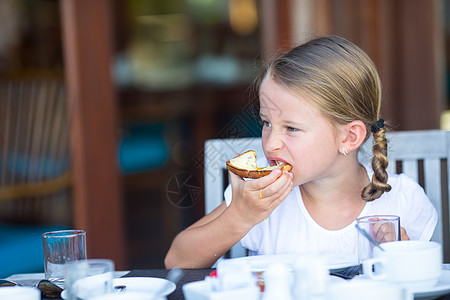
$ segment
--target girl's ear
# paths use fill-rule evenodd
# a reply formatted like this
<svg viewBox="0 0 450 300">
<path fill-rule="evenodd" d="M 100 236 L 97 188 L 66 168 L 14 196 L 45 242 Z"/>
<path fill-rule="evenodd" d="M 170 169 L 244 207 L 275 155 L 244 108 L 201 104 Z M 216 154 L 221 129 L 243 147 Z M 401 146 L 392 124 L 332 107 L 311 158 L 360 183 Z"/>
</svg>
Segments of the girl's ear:
<svg viewBox="0 0 450 300">
<path fill-rule="evenodd" d="M 357 120 L 349 123 L 344 127 L 344 138 L 341 142 L 341 148 L 345 148 L 349 152 L 351 152 L 358 149 L 364 141 L 366 137 L 367 131 L 365 124 L 361 121 Z"/>
</svg>

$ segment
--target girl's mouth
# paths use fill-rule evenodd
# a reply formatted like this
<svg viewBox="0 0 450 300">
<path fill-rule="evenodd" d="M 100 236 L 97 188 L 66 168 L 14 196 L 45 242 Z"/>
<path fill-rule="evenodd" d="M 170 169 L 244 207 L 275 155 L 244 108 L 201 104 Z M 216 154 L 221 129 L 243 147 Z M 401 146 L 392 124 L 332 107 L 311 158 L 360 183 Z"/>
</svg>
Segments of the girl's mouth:
<svg viewBox="0 0 450 300">
<path fill-rule="evenodd" d="M 287 164 L 286 162 L 280 160 L 276 160 L 270 159 L 269 162 L 270 166 L 275 166 Z"/>
</svg>

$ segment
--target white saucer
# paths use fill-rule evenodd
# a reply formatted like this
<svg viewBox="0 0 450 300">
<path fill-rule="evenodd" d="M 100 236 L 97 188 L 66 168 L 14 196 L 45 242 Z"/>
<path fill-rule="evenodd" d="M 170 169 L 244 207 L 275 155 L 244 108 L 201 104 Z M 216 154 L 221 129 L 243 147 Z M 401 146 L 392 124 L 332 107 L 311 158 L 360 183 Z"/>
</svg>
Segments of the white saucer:
<svg viewBox="0 0 450 300">
<path fill-rule="evenodd" d="M 252 271 L 264 271 L 269 264 L 277 262 L 278 263 L 285 263 L 289 265 L 293 265 L 298 259 L 303 254 L 278 254 L 274 255 L 259 255 L 242 257 L 238 258 L 234 258 L 233 260 L 239 260 L 248 263 Z M 329 260 L 329 269 L 337 269 L 344 268 L 352 266 L 357 265 L 357 257 L 347 255 L 333 254 L 323 254 Z"/>
<path fill-rule="evenodd" d="M 147 294 L 153 294 L 159 297 L 164 297 L 172 293 L 176 288 L 176 284 L 166 279 L 153 277 L 126 277 L 124 278 L 115 278 L 113 281 L 113 287 L 116 291 L 118 286 L 123 286 L 126 288 L 121 292 L 143 292 Z M 65 289 L 61 294 L 61 299 L 67 299 Z"/>
<path fill-rule="evenodd" d="M 443 295 L 450 293 L 450 270 L 445 270 L 444 268 L 438 282 L 435 286 L 414 291 L 414 298 L 417 299 L 426 300 L 435 299 Z"/>
</svg>

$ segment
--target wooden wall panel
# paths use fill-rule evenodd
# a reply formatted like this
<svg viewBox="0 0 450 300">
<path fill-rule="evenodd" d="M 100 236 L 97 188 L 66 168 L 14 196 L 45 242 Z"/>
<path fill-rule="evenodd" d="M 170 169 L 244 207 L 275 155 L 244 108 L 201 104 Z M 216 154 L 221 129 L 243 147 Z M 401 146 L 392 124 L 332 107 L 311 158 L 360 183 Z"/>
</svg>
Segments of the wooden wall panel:
<svg viewBox="0 0 450 300">
<path fill-rule="evenodd" d="M 398 82 L 400 107 L 402 111 L 399 111 L 399 118 L 400 128 L 416 129 L 439 128 L 439 116 L 443 101 L 438 98 L 439 94 L 438 89 L 439 73 L 437 69 L 436 61 L 439 57 L 438 41 L 435 32 L 439 30 L 435 25 L 435 19 L 439 17 L 435 1 L 417 1 L 399 0 L 400 7 L 398 11 L 399 17 L 398 32 L 399 46 L 400 52 L 397 57 L 400 81 Z"/>
<path fill-rule="evenodd" d="M 316 16 L 316 34 L 334 34 L 342 36 L 357 44 L 368 53 L 377 66 L 381 76 L 384 88 L 383 116 L 390 121 L 395 130 L 431 129 L 440 127 L 440 114 L 443 109 L 443 47 L 443 35 L 440 20 L 441 16 L 438 0 L 424 1 L 420 0 L 320 0 L 316 2 L 313 14 Z"/>
</svg>

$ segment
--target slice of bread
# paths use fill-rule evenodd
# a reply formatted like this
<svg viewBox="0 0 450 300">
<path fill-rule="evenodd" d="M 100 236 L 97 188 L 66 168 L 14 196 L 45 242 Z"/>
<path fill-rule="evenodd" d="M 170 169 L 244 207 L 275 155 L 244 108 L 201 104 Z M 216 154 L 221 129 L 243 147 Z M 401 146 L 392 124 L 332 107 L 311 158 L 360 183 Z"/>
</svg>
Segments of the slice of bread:
<svg viewBox="0 0 450 300">
<path fill-rule="evenodd" d="M 275 166 L 271 166 L 263 168 L 257 167 L 256 160 L 256 154 L 254 150 L 250 150 L 233 158 L 227 161 L 226 164 L 228 170 L 242 177 L 247 178 L 257 179 L 270 174 L 271 171 L 277 169 L 281 169 L 289 172 L 292 168 L 292 166 L 288 164 L 279 164 Z"/>
</svg>

